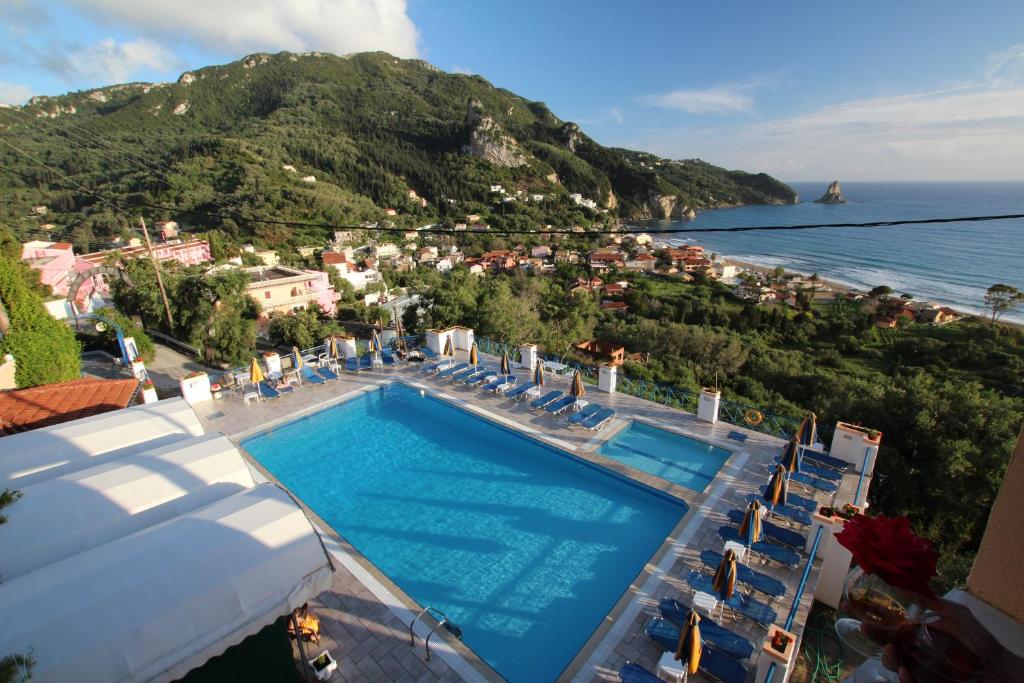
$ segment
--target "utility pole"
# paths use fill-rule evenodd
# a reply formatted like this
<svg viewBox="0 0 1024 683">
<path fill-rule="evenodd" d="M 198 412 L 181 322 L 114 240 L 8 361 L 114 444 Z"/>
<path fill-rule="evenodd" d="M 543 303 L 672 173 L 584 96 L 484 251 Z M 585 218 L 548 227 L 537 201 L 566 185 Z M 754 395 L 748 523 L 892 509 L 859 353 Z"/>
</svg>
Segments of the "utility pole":
<svg viewBox="0 0 1024 683">
<path fill-rule="evenodd" d="M 149 234 L 144 220 L 140 215 L 140 222 L 149 255 L 152 261 L 155 271 L 168 323 L 168 332 L 173 332 L 173 320 L 168 300 L 162 279 L 159 263 L 154 254 Z"/>
</svg>

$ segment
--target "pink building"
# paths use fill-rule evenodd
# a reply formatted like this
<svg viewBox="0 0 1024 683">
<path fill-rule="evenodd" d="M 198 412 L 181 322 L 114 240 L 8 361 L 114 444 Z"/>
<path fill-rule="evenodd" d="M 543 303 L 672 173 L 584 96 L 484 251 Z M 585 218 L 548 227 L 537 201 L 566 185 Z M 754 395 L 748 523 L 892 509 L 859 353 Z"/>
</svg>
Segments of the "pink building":
<svg viewBox="0 0 1024 683">
<path fill-rule="evenodd" d="M 70 284 L 74 277 L 76 261 L 78 257 L 74 253 L 72 244 L 64 242 L 31 241 L 23 244 L 21 259 L 27 262 L 34 269 L 40 272 L 40 277 L 42 284 L 50 286 L 55 295 L 66 295 Z"/>
<path fill-rule="evenodd" d="M 154 256 L 160 261 L 176 260 L 186 266 L 194 265 L 211 261 L 212 258 L 208 241 L 198 239 L 153 244 Z M 108 255 L 115 254 L 121 254 L 131 257 L 148 257 L 148 250 L 144 245 L 96 252 L 84 255 L 81 258 L 95 265 L 101 265 Z"/>
</svg>

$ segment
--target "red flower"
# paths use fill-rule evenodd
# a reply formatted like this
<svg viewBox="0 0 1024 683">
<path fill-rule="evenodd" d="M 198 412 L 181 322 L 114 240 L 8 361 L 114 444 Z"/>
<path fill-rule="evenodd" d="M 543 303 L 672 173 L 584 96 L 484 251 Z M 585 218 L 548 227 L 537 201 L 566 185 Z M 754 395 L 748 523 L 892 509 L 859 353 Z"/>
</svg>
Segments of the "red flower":
<svg viewBox="0 0 1024 683">
<path fill-rule="evenodd" d="M 889 518 L 884 516 L 870 517 L 859 515 L 845 523 L 843 530 L 835 536 L 837 541 L 851 552 L 857 564 L 866 573 L 872 573 L 894 587 L 929 596 L 933 594 L 927 583 L 935 575 L 938 555 L 930 542 L 917 536 L 912 531 L 907 517 Z"/>
</svg>

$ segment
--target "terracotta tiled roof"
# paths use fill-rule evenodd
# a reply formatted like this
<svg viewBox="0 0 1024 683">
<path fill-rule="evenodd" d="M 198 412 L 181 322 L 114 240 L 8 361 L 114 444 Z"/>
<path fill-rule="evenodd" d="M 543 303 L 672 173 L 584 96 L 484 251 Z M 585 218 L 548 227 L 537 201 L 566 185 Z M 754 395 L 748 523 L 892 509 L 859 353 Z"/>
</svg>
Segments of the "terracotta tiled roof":
<svg viewBox="0 0 1024 683">
<path fill-rule="evenodd" d="M 323 252 L 322 257 L 324 265 L 338 264 L 347 262 L 347 256 L 343 253 Z"/>
<path fill-rule="evenodd" d="M 133 379 L 110 380 L 94 378 L 85 378 L 66 382 L 0 392 L 0 437 L 127 407 L 139 381 Z"/>
</svg>

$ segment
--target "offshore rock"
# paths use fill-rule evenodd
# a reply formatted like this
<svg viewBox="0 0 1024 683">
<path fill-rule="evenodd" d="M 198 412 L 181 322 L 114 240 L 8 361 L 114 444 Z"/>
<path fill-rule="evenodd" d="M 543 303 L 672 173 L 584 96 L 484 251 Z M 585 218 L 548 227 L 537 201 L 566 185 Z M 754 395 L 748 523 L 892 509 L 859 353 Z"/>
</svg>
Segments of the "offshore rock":
<svg viewBox="0 0 1024 683">
<path fill-rule="evenodd" d="M 816 203 L 831 204 L 839 204 L 846 203 L 845 199 L 842 195 L 840 185 L 838 180 L 834 180 L 828 187 L 824 195 L 815 201 Z"/>
</svg>

